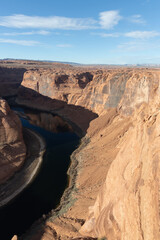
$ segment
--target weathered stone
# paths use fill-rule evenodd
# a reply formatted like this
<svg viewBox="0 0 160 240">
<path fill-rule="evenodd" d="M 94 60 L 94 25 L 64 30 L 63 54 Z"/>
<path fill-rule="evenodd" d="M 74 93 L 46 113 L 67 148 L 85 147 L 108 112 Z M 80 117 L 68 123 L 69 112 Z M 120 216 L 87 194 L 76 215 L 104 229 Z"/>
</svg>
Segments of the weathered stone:
<svg viewBox="0 0 160 240">
<path fill-rule="evenodd" d="M 26 148 L 24 143 L 23 140 L 22 131 L 22 127 L 19 119 L 16 115 L 10 108 L 5 100 L 0 99 L 0 183 L 4 182 L 9 178 L 17 171 L 19 170 L 22 165 L 24 161 L 26 152 Z"/>
<path fill-rule="evenodd" d="M 46 239 L 71 239 L 85 237 L 101 238 L 105 237 L 108 240 L 133 240 L 137 239 L 142 240 L 160 239 L 159 230 L 159 203 L 160 199 L 159 195 L 160 147 L 159 137 L 160 127 L 160 114 L 159 110 L 160 96 L 160 71 L 149 69 L 120 69 L 102 70 L 92 69 L 88 78 L 88 69 L 68 68 L 70 69 L 37 70 L 26 72 L 19 93 L 18 101 L 29 106 L 48 108 L 51 110 L 56 110 L 56 105 L 60 113 L 77 122 L 80 128 L 84 127 L 85 115 L 74 116 L 76 108 L 80 106 L 98 114 L 100 116 L 91 122 L 85 127 L 87 134 L 80 147 L 74 154 L 74 160 L 78 162 L 77 171 L 77 175 L 71 197 L 64 202 L 65 206 L 60 213 L 58 218 L 52 217 L 45 222 L 46 227 L 42 235 Z M 43 100 L 43 95 L 50 97 L 47 106 Z M 74 105 L 74 108 L 68 108 L 66 104 Z M 28 94 L 32 89 L 33 95 Z M 88 137 L 91 141 L 85 142 Z M 36 233 L 32 235 L 34 240 Z M 53 108 L 53 101 L 55 104 Z"/>
</svg>

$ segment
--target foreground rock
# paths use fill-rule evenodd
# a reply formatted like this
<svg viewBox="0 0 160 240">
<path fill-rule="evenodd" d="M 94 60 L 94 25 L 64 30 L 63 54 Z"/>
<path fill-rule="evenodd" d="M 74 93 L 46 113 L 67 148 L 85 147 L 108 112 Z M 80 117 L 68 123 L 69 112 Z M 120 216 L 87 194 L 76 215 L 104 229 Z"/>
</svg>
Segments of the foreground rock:
<svg viewBox="0 0 160 240">
<path fill-rule="evenodd" d="M 86 137 L 82 140 L 82 144 L 72 156 L 72 163 L 77 162 L 76 170 L 77 174 L 70 186 L 72 190 L 71 194 L 65 193 L 59 213 L 53 211 L 50 216 L 41 226 L 37 225 L 22 239 L 74 239 L 79 238 L 84 239 L 88 237 L 99 238 L 105 237 L 108 240 L 130 240 L 135 239 L 144 240 L 160 240 L 159 225 L 160 221 L 159 208 L 159 198 L 160 144 L 159 140 L 160 124 L 160 114 L 159 110 L 160 94 L 160 71 L 147 69 L 119 69 L 117 70 L 106 70 L 102 71 L 92 70 L 90 73 L 86 72 L 70 72 L 70 70 L 64 72 L 38 71 L 30 71 L 25 74 L 19 94 L 18 101 L 24 104 L 32 106 L 34 104 L 35 108 L 43 107 L 58 111 L 76 122 L 74 111 L 78 105 L 100 115 L 90 123 L 84 128 L 87 133 Z M 65 103 L 74 104 L 73 111 L 65 112 L 66 107 Z M 85 119 L 81 120 L 86 115 L 82 115 L 77 121 L 80 128 L 84 126 Z M 43 95 L 50 97 L 48 100 L 51 104 L 45 105 Z M 73 172 L 71 167 L 70 174 L 75 174 L 75 165 Z M 53 102 L 58 104 L 56 109 L 56 104 L 53 107 Z M 28 94 L 32 90 L 32 96 Z"/>
<path fill-rule="evenodd" d="M 22 127 L 19 119 L 16 115 L 9 107 L 6 101 L 1 99 L 0 100 L 0 184 L 4 182 L 12 176 L 20 169 L 24 162 L 26 154 L 26 148 L 23 139 L 22 131 Z"/>
<path fill-rule="evenodd" d="M 2 207 L 6 205 L 12 200 L 16 197 L 34 180 L 38 173 L 43 161 L 43 155 L 45 151 L 45 143 L 42 137 L 40 136 L 35 132 L 30 129 L 24 128 L 23 131 L 24 140 L 27 148 L 27 155 L 25 161 L 25 162 L 21 168 L 21 170 L 16 173 L 13 177 L 6 182 L 0 185 L 0 207 Z"/>
<path fill-rule="evenodd" d="M 80 231 L 84 235 L 95 237 L 106 237 L 110 240 L 119 239 L 160 239 L 159 230 L 159 176 L 160 166 L 159 162 L 160 146 L 159 130 L 160 122 L 160 113 L 152 114 L 145 108 L 144 108 L 137 111 L 132 122 L 132 127 L 130 127 L 121 140 L 118 145 L 120 149 L 117 155 L 113 160 L 99 194 L 94 205 L 90 206 L 88 218 L 86 222 Z"/>
</svg>

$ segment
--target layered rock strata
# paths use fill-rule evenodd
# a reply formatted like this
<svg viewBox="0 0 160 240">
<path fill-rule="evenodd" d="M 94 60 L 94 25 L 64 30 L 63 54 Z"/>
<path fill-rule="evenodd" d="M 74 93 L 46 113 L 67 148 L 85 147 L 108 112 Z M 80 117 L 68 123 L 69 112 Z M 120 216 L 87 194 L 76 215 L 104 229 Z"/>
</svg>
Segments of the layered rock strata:
<svg viewBox="0 0 160 240">
<path fill-rule="evenodd" d="M 160 239 L 159 230 L 160 219 L 159 208 L 159 178 L 160 164 L 159 155 L 160 147 L 159 136 L 160 114 L 159 110 L 160 106 L 160 71 L 149 69 L 126 69 L 81 71 L 75 70 L 56 71 L 38 70 L 25 73 L 18 99 L 21 104 L 26 104 L 32 106 L 35 95 L 34 107 L 40 107 L 47 108 L 42 99 L 44 95 L 49 97 L 48 109 L 54 110 L 58 111 L 76 122 L 77 121 L 79 127 L 83 128 L 82 120 L 74 118 L 74 109 L 79 109 L 79 106 L 96 113 L 100 116 L 94 120 L 92 117 L 85 128 L 87 134 L 83 143 L 83 148 L 81 147 L 74 153 L 74 157 L 72 161 L 77 161 L 77 174 L 72 192 L 59 213 L 58 217 L 53 216 L 47 219 L 45 223 L 39 232 L 39 239 L 71 239 L 91 237 L 96 238 L 105 238 L 108 240 L 122 240 L 135 239 L 156 240 Z M 36 239 L 38 233 L 32 229 L 29 236 Z M 68 115 L 66 104 L 75 105 Z M 33 96 L 28 94 L 32 91 Z M 83 114 L 81 118 L 86 117 Z"/>
<path fill-rule="evenodd" d="M 19 119 L 16 115 L 10 108 L 5 100 L 0 99 L 0 184 L 4 182 L 12 176 L 17 171 L 21 168 L 25 159 L 26 152 L 26 148 L 23 139 L 22 131 L 22 127 Z"/>
<path fill-rule="evenodd" d="M 38 69 L 25 72 L 21 86 L 18 93 L 19 97 L 18 99 L 26 104 L 31 102 L 33 98 L 35 101 L 35 105 L 32 101 L 33 106 L 45 108 L 45 103 L 41 101 L 38 106 L 37 98 L 40 102 L 41 96 L 46 96 L 50 99 L 55 99 L 60 101 L 56 103 L 56 107 L 59 108 L 63 107 L 64 103 L 80 106 L 90 110 L 98 114 L 102 114 L 106 109 L 117 107 L 121 102 L 122 107 L 134 108 L 137 104 L 141 104 L 143 101 L 148 103 L 148 92 L 152 84 L 152 79 L 158 70 L 134 69 L 127 69 L 93 70 L 89 72 L 84 69 L 72 68 L 74 69 L 63 69 L 59 70 L 55 69 Z M 48 108 L 50 111 L 50 104 L 54 103 L 50 101 Z"/>
</svg>

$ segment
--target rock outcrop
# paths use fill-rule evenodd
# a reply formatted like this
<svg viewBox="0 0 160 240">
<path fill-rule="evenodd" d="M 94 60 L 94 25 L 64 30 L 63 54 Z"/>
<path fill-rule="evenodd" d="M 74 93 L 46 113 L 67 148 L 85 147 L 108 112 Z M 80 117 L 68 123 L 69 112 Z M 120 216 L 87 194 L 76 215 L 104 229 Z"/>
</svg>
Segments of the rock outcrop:
<svg viewBox="0 0 160 240">
<path fill-rule="evenodd" d="M 127 83 L 123 98 L 120 104 L 120 116 L 129 115 L 132 122 L 132 125 L 121 139 L 118 145 L 119 151 L 112 163 L 109 169 L 104 183 L 94 205 L 89 210 L 89 215 L 88 219 L 80 231 L 82 234 L 92 236 L 105 237 L 109 240 L 120 239 L 158 239 L 160 238 L 159 228 L 160 220 L 159 204 L 160 200 L 159 190 L 160 150 L 159 128 L 160 122 L 159 99 L 160 89 L 159 72 L 152 72 L 143 74 L 141 77 L 133 78 L 129 81 Z"/>
<path fill-rule="evenodd" d="M 22 166 L 25 159 L 26 152 L 26 148 L 23 139 L 22 131 L 22 127 L 19 119 L 16 115 L 10 108 L 5 100 L 0 99 L 0 184 L 4 182 L 12 176 L 15 172 L 19 170 L 21 166 Z"/>
<path fill-rule="evenodd" d="M 37 93 L 41 95 L 49 97 L 50 99 L 54 99 L 59 100 L 59 104 L 58 108 L 62 107 L 64 103 L 70 104 L 83 107 L 97 113 L 97 114 L 101 114 L 109 108 L 117 107 L 121 104 L 123 107 L 134 108 L 137 104 L 141 104 L 143 101 L 148 103 L 148 92 L 152 83 L 152 79 L 156 71 L 141 69 L 127 69 L 93 70 L 89 71 L 82 68 L 66 69 L 38 69 L 30 71 L 25 72 L 23 80 L 21 86 L 22 86 L 19 90 L 19 97 L 18 99 L 26 104 L 31 102 L 32 98 L 34 99 L 36 108 L 41 107 L 42 102 L 41 101 L 38 107 L 38 103 L 36 100 L 38 97 Z M 31 97 L 29 90 L 33 90 Z M 28 96 L 26 95 L 28 90 Z M 34 102 L 32 102 L 32 103 L 34 107 Z"/>
<path fill-rule="evenodd" d="M 110 70 L 106 71 L 98 70 L 93 70 L 90 72 L 84 69 L 75 68 L 75 69 L 62 70 L 52 69 L 44 69 L 29 71 L 27 71 L 24 75 L 23 81 L 21 85 L 26 89 L 25 94 L 27 89 L 31 89 L 35 92 L 37 92 L 42 95 L 54 99 L 65 102 L 72 105 L 81 106 L 93 111 L 99 114 L 110 107 L 116 107 L 121 99 L 124 92 L 126 83 L 129 78 L 133 75 L 133 70 L 124 71 L 119 69 L 120 70 Z M 20 88 L 19 93 L 19 100 L 26 101 L 26 96 L 24 96 L 24 88 Z"/>
<path fill-rule="evenodd" d="M 24 68 L 18 68 L 12 67 L 14 68 L 2 67 L 0 65 L 0 97 L 3 97 L 12 96 L 16 95 L 19 87 L 23 79 L 23 73 L 27 70 Z"/>
<path fill-rule="evenodd" d="M 148 109 L 144 108 L 136 112 L 132 124 L 119 143 L 118 146 L 120 150 L 109 168 L 106 178 L 94 205 L 89 208 L 89 215 L 88 219 L 80 231 L 82 234 L 94 237 L 106 237 L 110 240 L 119 239 L 160 239 L 159 230 L 159 203 L 160 199 L 159 192 L 159 173 L 160 169 L 159 158 L 160 150 L 159 146 L 160 142 L 159 135 L 160 114 L 159 112 L 153 115 L 148 112 L 148 115 L 146 116 Z"/>
<path fill-rule="evenodd" d="M 62 64 L 49 62 L 32 61 L 22 60 L 14 60 L 9 59 L 11 60 L 0 60 L 0 97 L 9 97 L 17 95 L 17 92 L 20 85 L 23 79 L 23 73 L 30 69 L 38 69 L 42 67 L 43 69 L 46 68 L 51 68 L 56 65 L 56 69 L 62 68 Z M 68 68 L 70 65 L 65 64 L 63 67 L 64 68 Z"/>
<path fill-rule="evenodd" d="M 80 107 L 92 111 L 100 116 L 95 119 L 90 117 L 89 125 L 85 127 L 86 137 L 82 140 L 82 144 L 72 157 L 72 161 L 76 160 L 78 162 L 76 179 L 72 194 L 66 202 L 64 202 L 65 206 L 60 212 L 57 219 L 54 215 L 47 219 L 38 239 L 74 239 L 78 238 L 85 239 L 85 237 L 102 238 L 109 240 L 130 240 L 134 239 L 147 240 L 156 240 L 160 239 L 159 225 L 160 221 L 159 204 L 160 200 L 159 189 L 160 153 L 159 131 L 160 121 L 160 71 L 155 69 L 133 69 L 89 70 L 74 68 L 76 69 L 54 70 L 37 70 L 26 72 L 23 79 L 22 86 L 19 91 L 18 102 L 25 105 L 57 111 L 73 122 L 77 122 L 79 127 L 83 128 L 85 120 L 85 115 L 75 118 L 74 114 L 74 110 Z M 37 234 L 34 230 L 30 232 L 32 239 L 36 239 Z M 75 105 L 68 114 L 68 105 Z M 43 96 L 49 97 L 47 105 L 45 102 Z"/>
</svg>

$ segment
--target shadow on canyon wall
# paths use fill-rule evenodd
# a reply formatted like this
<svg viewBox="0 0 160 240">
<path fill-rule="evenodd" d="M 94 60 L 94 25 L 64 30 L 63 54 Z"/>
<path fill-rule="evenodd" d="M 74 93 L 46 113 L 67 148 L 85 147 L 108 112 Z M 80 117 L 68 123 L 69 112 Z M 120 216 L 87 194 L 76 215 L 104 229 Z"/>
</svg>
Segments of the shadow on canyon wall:
<svg viewBox="0 0 160 240">
<path fill-rule="evenodd" d="M 61 117 L 65 120 L 72 126 L 73 130 L 74 131 L 81 137 L 85 135 L 89 126 L 89 123 L 94 119 L 98 117 L 98 114 L 95 113 L 81 106 L 79 106 L 68 104 L 64 101 L 60 100 L 52 99 L 37 92 L 29 88 L 28 88 L 21 86 L 18 91 L 18 95 L 16 99 L 16 103 L 25 107 L 27 107 L 38 110 L 49 112 L 57 115 Z"/>
<path fill-rule="evenodd" d="M 49 126 L 46 127 L 52 129 L 54 128 L 50 122 L 51 119 L 54 119 L 54 113 L 55 114 L 61 117 L 65 120 L 64 125 L 69 131 L 70 130 L 67 124 L 71 125 L 72 129 L 75 133 L 81 137 L 83 137 L 86 133 L 90 123 L 92 120 L 98 117 L 98 115 L 89 110 L 84 108 L 84 107 L 72 105 L 60 100 L 52 99 L 37 92 L 29 88 L 21 86 L 19 89 L 17 98 L 16 102 L 20 105 L 31 108 L 35 110 L 45 111 L 41 114 L 37 114 L 27 113 L 27 108 L 25 113 L 28 118 L 29 116 L 30 121 L 33 122 L 35 121 L 37 123 L 36 125 L 42 126 L 45 121 L 45 116 L 49 117 Z M 43 224 L 45 220 L 44 221 L 43 216 L 41 219 L 37 220 L 28 232 L 19 239 L 41 239 L 46 232 L 56 239 L 58 239 L 57 233 L 54 230 Z M 62 124 L 58 118 L 58 124 Z M 49 115 L 52 113 L 53 115 Z"/>
<path fill-rule="evenodd" d="M 52 116 L 48 115 L 49 121 L 49 125 L 46 127 L 48 128 L 52 127 L 53 131 L 53 126 L 50 122 L 50 119 L 53 118 L 54 119 L 54 114 L 62 118 L 66 122 L 62 123 L 61 120 L 56 118 L 56 125 L 58 121 L 58 126 L 64 130 L 70 130 L 69 124 L 71 127 L 71 131 L 75 132 L 78 136 L 83 137 L 86 133 L 90 123 L 92 120 L 98 117 L 98 115 L 89 110 L 84 108 L 84 107 L 72 105 L 60 100 L 52 99 L 37 92 L 29 88 L 24 87 L 20 86 L 18 90 L 18 93 L 16 97 L 16 103 L 23 106 L 27 111 L 27 107 L 31 108 L 35 110 L 40 110 L 44 112 L 43 114 L 37 115 L 36 119 L 34 114 L 28 114 L 30 119 L 32 122 L 37 121 L 39 126 L 43 125 L 45 120 L 43 117 L 45 118 L 45 113 L 53 114 Z M 21 239 L 31 239 L 29 235 L 36 229 L 35 239 L 41 239 L 45 233 L 48 226 L 43 227 L 44 220 L 43 217 L 41 219 L 37 220 L 33 226 L 33 229 L 31 226 L 31 231 L 29 230 Z M 53 229 L 49 229 L 52 237 L 57 233 Z M 34 232 L 31 238 L 34 240 Z M 11 96 L 11 101 L 13 99 Z M 47 129 L 50 131 L 52 129 Z M 52 174 L 53 176 L 53 171 Z"/>
<path fill-rule="evenodd" d="M 19 87 L 23 79 L 23 74 L 28 70 L 24 68 L 10 68 L 0 67 L 0 97 L 11 96 L 16 95 Z"/>
</svg>

